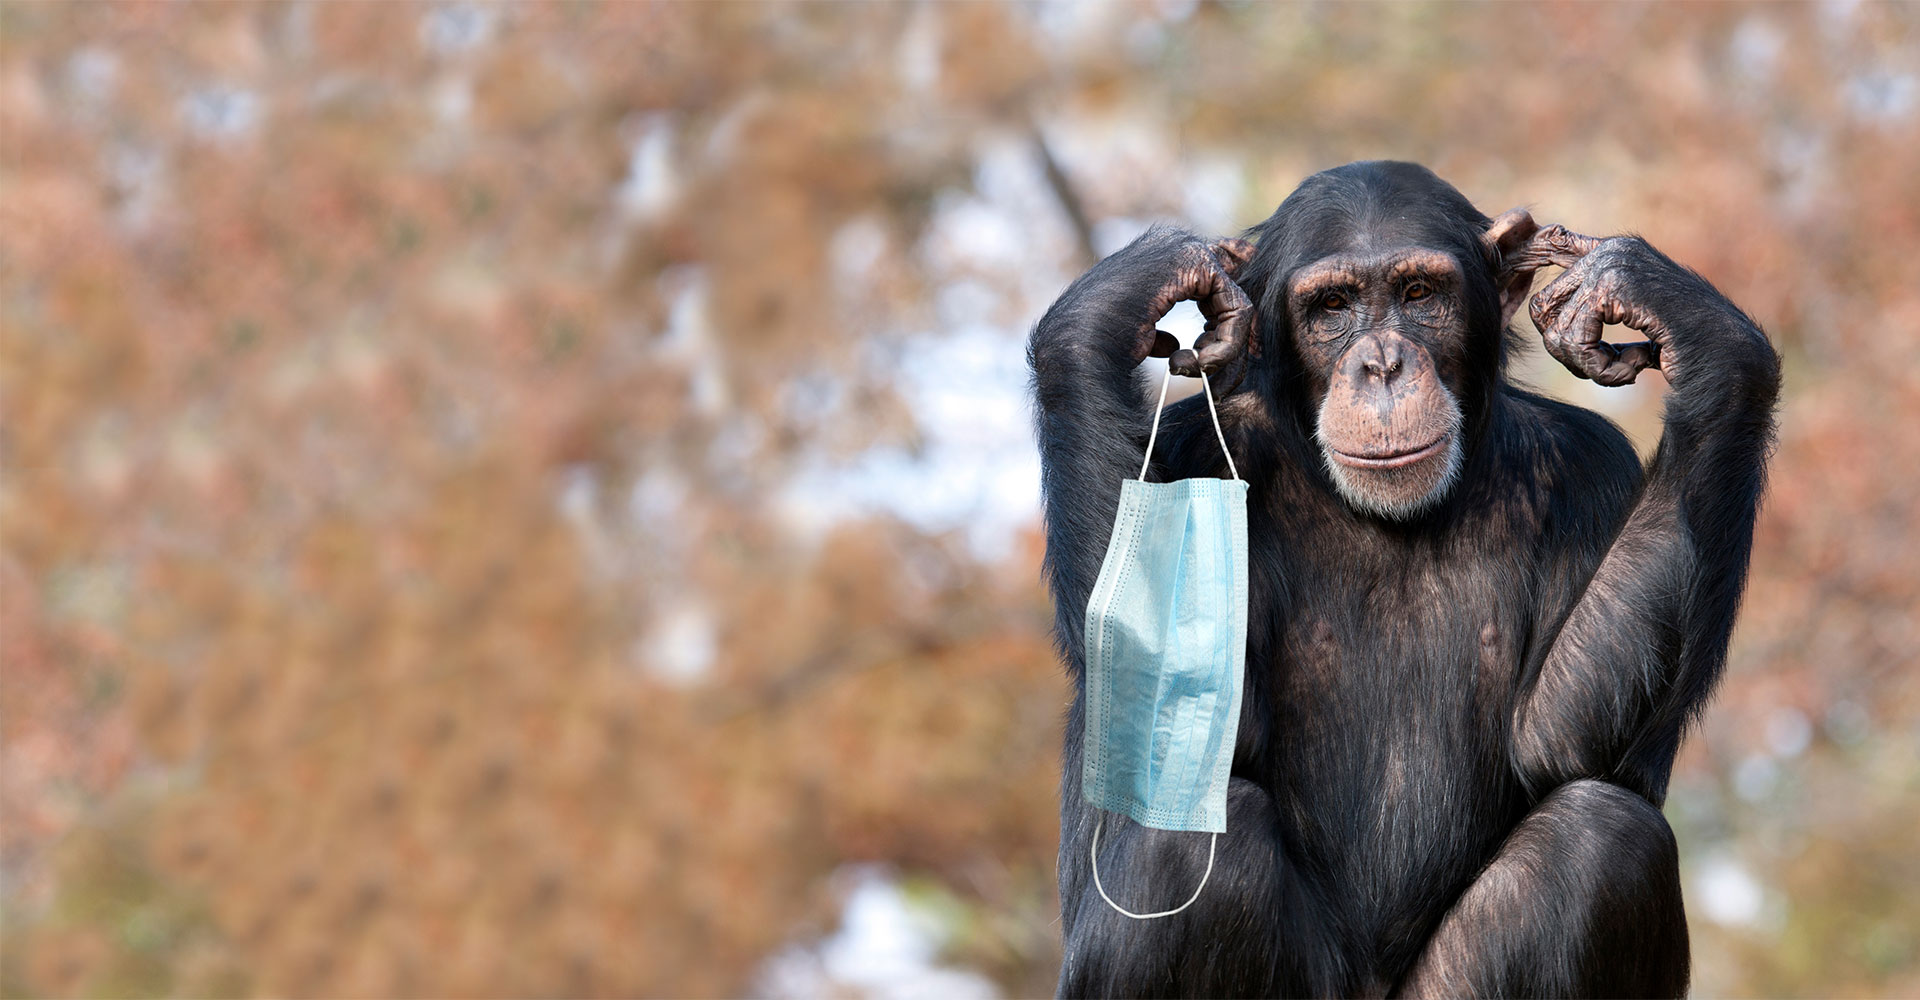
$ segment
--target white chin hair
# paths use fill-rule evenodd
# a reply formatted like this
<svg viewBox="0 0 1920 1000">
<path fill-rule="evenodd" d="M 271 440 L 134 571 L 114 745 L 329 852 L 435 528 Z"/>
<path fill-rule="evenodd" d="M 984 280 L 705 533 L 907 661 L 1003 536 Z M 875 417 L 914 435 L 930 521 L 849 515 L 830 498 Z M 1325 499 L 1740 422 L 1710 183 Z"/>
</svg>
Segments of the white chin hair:
<svg viewBox="0 0 1920 1000">
<path fill-rule="evenodd" d="M 1426 511 L 1446 497 L 1457 479 L 1462 461 L 1460 444 L 1456 433 L 1447 442 L 1444 458 L 1428 459 L 1414 467 L 1384 472 L 1385 477 L 1404 473 L 1417 476 L 1423 471 L 1419 468 L 1437 460 L 1444 463 L 1444 468 L 1428 490 L 1418 495 L 1400 496 L 1398 490 L 1375 491 L 1369 488 L 1368 477 L 1381 474 L 1348 468 L 1334 459 L 1330 448 L 1322 444 L 1323 462 L 1339 495 L 1358 512 L 1390 520 L 1408 519 Z"/>
</svg>

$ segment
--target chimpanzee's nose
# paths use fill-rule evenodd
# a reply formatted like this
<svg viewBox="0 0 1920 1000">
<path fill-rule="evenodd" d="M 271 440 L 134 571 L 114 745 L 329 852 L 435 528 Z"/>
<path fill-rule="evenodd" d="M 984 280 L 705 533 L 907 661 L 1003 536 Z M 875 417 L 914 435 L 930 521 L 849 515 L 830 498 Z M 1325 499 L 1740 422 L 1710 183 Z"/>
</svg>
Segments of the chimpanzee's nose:
<svg viewBox="0 0 1920 1000">
<path fill-rule="evenodd" d="M 1396 338 L 1376 339 L 1364 349 L 1366 353 L 1362 357 L 1363 368 L 1369 376 L 1390 385 L 1397 380 L 1404 367 L 1400 341 Z"/>
</svg>

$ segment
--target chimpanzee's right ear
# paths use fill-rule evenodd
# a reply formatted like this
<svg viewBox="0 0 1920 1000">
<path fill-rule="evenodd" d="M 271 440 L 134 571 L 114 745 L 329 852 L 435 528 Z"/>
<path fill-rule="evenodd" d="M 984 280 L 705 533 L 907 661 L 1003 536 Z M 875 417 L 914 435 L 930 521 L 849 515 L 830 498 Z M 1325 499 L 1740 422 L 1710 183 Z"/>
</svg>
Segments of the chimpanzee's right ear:
<svg viewBox="0 0 1920 1000">
<path fill-rule="evenodd" d="M 1500 327 L 1506 328 L 1529 291 L 1537 265 L 1531 265 L 1524 251 L 1540 228 L 1526 208 L 1516 207 L 1494 218 L 1482 238 L 1490 257 L 1497 262 L 1495 278 L 1499 293 L 1501 314 Z"/>
</svg>

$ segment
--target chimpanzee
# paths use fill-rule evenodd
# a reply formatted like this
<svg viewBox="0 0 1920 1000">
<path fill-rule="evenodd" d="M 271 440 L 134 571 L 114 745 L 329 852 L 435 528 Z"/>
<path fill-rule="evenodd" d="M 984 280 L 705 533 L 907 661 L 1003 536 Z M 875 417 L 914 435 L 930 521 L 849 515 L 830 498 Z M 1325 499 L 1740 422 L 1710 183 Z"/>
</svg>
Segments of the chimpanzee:
<svg viewBox="0 0 1920 1000">
<path fill-rule="evenodd" d="M 1674 837 L 1661 812 L 1677 746 L 1721 673 L 1748 563 L 1781 373 L 1763 330 L 1701 277 L 1634 236 L 1595 239 L 1537 223 L 1521 208 L 1489 220 L 1450 184 L 1414 163 L 1354 162 L 1310 177 L 1242 241 L 1156 227 L 1076 280 L 1036 325 L 1030 343 L 1058 645 L 1079 690 L 1067 720 L 1059 874 L 1064 941 L 1061 995 L 1680 996 L 1688 986 L 1689 956 Z M 1121 482 L 1139 474 L 1152 411 L 1140 363 L 1168 355 L 1174 372 L 1211 375 L 1227 444 L 1248 484 L 1249 607 L 1242 709 L 1216 869 L 1192 906 L 1160 921 L 1129 920 L 1102 902 L 1088 876 L 1097 818 L 1081 797 L 1085 607 L 1105 554 Z M 1644 471 L 1624 435 L 1601 415 L 1516 387 L 1503 370 L 1517 337 L 1508 327 L 1539 269 L 1566 268 L 1529 302 L 1550 354 L 1580 377 L 1615 386 L 1654 366 L 1668 379 L 1664 436 Z M 1206 834 L 1154 830 L 1108 814 L 1098 850 L 1105 892 L 1134 911 L 1178 906 L 1211 864 Z M 1163 481 L 1228 474 L 1199 396 L 1167 408 L 1149 477 Z M 1208 329 L 1188 351 L 1154 324 L 1177 301 L 1197 299 Z M 1646 342 L 1616 346 L 1600 339 L 1607 323 L 1639 330 Z"/>
</svg>

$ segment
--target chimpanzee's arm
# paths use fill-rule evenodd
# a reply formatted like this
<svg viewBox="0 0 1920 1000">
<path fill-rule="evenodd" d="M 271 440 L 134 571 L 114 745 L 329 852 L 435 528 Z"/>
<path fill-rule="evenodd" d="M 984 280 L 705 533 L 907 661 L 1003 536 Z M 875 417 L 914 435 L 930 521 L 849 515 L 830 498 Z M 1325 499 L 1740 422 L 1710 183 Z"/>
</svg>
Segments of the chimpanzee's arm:
<svg viewBox="0 0 1920 1000">
<path fill-rule="evenodd" d="M 1514 760 L 1521 777 L 1536 796 L 1573 779 L 1597 778 L 1621 784 L 1660 804 L 1683 728 L 1718 680 L 1746 575 L 1780 379 L 1779 359 L 1758 326 L 1696 273 L 1681 267 L 1637 237 L 1594 240 L 1551 226 L 1535 242 L 1569 270 L 1533 299 L 1532 314 L 1552 353 L 1577 374 L 1608 384 L 1624 384 L 1644 367 L 1661 366 L 1670 380 L 1664 435 L 1625 523 L 1554 638 L 1533 686 L 1522 694 L 1515 716 Z M 1618 347 L 1599 341 L 1605 323 L 1622 323 L 1649 335 L 1649 342 Z"/>
<path fill-rule="evenodd" d="M 1212 244 L 1181 230 L 1157 227 L 1102 261 L 1068 287 L 1033 330 L 1028 352 L 1033 374 L 1047 532 L 1047 569 L 1056 607 L 1058 633 L 1072 671 L 1080 671 L 1085 608 L 1108 544 L 1122 480 L 1139 476 L 1151 413 L 1136 368 L 1147 356 L 1173 357 L 1174 371 L 1198 375 L 1199 366 L 1228 382 L 1214 385 L 1217 393 L 1228 391 L 1250 336 L 1253 307 L 1229 274 L 1251 249 L 1236 239 Z M 1198 357 L 1153 325 L 1175 302 L 1198 298 L 1209 329 L 1197 343 Z"/>
</svg>

